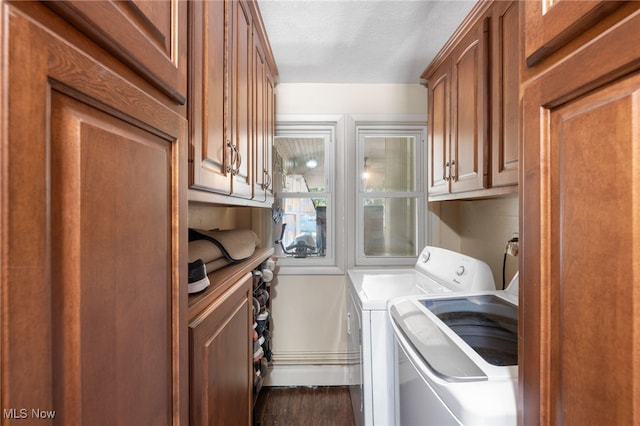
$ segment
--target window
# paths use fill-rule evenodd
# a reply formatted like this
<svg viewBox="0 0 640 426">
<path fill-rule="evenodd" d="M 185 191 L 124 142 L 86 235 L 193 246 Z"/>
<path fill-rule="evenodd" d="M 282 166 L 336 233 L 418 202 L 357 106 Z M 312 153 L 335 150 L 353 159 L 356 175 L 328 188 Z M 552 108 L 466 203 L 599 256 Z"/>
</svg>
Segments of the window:
<svg viewBox="0 0 640 426">
<path fill-rule="evenodd" d="M 356 264 L 361 265 L 396 265 L 413 264 L 424 244 L 424 199 L 422 181 L 424 127 L 357 126 L 357 143 L 358 179 Z"/>
<path fill-rule="evenodd" d="M 335 125 L 279 124 L 274 141 L 274 188 L 275 192 L 274 213 L 274 239 L 277 243 L 275 247 L 279 262 L 290 273 L 296 273 L 296 267 L 305 267 L 304 273 L 314 273 L 311 267 L 328 267 L 337 266 L 335 236 L 335 196 L 334 192 L 335 164 Z"/>
</svg>

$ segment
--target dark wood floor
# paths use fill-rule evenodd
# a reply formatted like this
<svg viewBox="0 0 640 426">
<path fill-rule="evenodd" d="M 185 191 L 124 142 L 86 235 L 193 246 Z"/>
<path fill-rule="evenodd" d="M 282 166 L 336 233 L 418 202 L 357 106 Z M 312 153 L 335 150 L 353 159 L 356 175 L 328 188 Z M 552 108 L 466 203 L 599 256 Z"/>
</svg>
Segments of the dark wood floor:
<svg viewBox="0 0 640 426">
<path fill-rule="evenodd" d="M 262 426 L 280 425 L 289 426 L 351 426 L 355 425 L 352 409 L 350 396 L 348 387 L 330 386 L 332 387 L 264 387 L 260 392 L 255 408 L 255 416 L 256 424 Z"/>
</svg>

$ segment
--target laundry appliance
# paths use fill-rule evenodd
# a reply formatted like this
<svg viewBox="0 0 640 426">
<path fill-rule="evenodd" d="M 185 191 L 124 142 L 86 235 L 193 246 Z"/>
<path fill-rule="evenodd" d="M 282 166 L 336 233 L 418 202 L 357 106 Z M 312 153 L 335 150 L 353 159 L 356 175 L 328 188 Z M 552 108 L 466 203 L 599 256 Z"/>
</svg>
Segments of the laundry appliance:
<svg viewBox="0 0 640 426">
<path fill-rule="evenodd" d="M 518 323 L 518 274 L 505 290 L 402 297 L 389 301 L 388 312 L 395 339 L 395 420 L 389 423 L 401 426 L 494 425 L 517 425 Z"/>
<path fill-rule="evenodd" d="M 349 290 L 347 316 L 348 347 L 351 359 L 349 372 L 351 397 L 355 419 L 358 426 L 364 425 L 388 426 L 393 424 L 395 417 L 395 365 L 393 332 L 387 312 L 387 301 L 402 296 L 423 296 L 435 294 L 450 294 L 456 292 L 491 291 L 496 289 L 492 273 L 487 264 L 477 259 L 452 251 L 427 245 L 422 251 L 413 268 L 361 269 L 349 269 Z"/>
</svg>

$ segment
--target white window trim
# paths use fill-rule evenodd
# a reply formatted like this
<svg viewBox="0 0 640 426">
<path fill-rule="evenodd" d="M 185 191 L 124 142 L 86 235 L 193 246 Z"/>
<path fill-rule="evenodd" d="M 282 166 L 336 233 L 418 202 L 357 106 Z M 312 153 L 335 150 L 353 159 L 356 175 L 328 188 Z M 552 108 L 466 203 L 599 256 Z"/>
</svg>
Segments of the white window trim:
<svg viewBox="0 0 640 426">
<path fill-rule="evenodd" d="M 344 250 L 345 243 L 344 239 L 345 195 L 344 185 L 339 183 L 345 183 L 344 163 L 344 119 L 342 115 L 293 114 L 276 114 L 276 136 L 295 136 L 328 135 L 331 140 L 325 151 L 325 173 L 328 191 L 324 193 L 287 193 L 288 197 L 296 197 L 311 198 L 315 195 L 328 198 L 329 206 L 327 210 L 327 256 L 323 258 L 315 258 L 295 259 L 282 257 L 278 259 L 280 275 L 341 275 L 345 273 Z M 280 238 L 278 234 L 274 239 Z"/>
<path fill-rule="evenodd" d="M 384 197 L 413 195 L 417 200 L 417 231 L 416 241 L 418 254 L 428 240 L 428 232 L 426 196 L 426 187 L 424 183 L 424 175 L 427 163 L 426 136 L 426 116 L 419 114 L 408 114 L 406 115 L 353 115 L 349 117 L 349 132 L 354 149 L 350 150 L 349 164 L 353 165 L 349 178 L 351 182 L 350 189 L 348 211 L 352 212 L 349 219 L 350 236 L 349 253 L 349 268 L 372 267 L 394 267 L 409 266 L 415 264 L 417 257 L 382 257 L 364 256 L 364 242 L 363 231 L 360 225 L 363 221 L 362 198 L 375 197 L 375 193 L 363 193 L 361 186 L 361 173 L 364 167 L 364 158 L 361 152 L 360 133 L 371 131 L 394 131 L 419 135 L 416 146 L 416 187 L 413 193 L 384 193 Z"/>
</svg>

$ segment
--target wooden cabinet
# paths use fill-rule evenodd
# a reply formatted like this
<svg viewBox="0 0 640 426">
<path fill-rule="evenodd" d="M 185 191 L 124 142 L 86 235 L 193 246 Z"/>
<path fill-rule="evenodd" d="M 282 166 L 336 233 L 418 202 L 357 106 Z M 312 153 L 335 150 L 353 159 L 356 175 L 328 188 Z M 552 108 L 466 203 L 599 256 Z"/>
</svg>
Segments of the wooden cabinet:
<svg viewBox="0 0 640 426">
<path fill-rule="evenodd" d="M 200 425 L 251 425 L 253 397 L 253 383 L 252 362 L 253 346 L 250 338 L 252 307 L 251 300 L 252 280 L 249 272 L 204 311 L 192 320 L 189 326 L 190 331 L 191 393 L 191 409 L 190 424 L 195 426 Z"/>
<path fill-rule="evenodd" d="M 640 413 L 640 375 L 637 368 L 640 357 L 640 286 L 640 260 L 635 249 L 640 243 L 638 220 L 640 137 L 640 44 L 632 41 L 640 39 L 640 4 L 630 2 L 581 37 L 579 48 L 563 52 L 562 57 L 548 58 L 542 72 L 522 82 L 524 132 L 521 175 L 520 342 L 519 379 L 521 424 L 636 424 Z M 524 1 L 525 38 L 532 38 L 531 29 L 546 34 L 557 32 L 555 25 L 544 20 Z M 583 16 L 566 15 L 565 27 L 582 22 Z M 580 2 L 573 7 L 587 11 L 595 4 Z"/>
<path fill-rule="evenodd" d="M 234 264 L 209 274 L 210 286 L 203 292 L 189 296 L 190 400 L 190 425 L 251 425 L 254 399 L 253 325 L 254 321 L 253 304 L 254 283 L 251 272 L 274 253 L 272 248 L 270 249 L 259 249 L 248 259 L 240 263 Z"/>
<path fill-rule="evenodd" d="M 574 39 L 579 35 L 595 25 L 605 16 L 622 5 L 622 1 L 605 1 L 601 0 L 593 1 L 556 0 L 552 2 L 544 1 L 529 1 L 524 3 L 524 15 L 526 13 L 524 39 L 524 52 L 527 66 L 533 66 Z"/>
<path fill-rule="evenodd" d="M 231 144 L 225 119 L 228 113 L 227 100 L 228 83 L 225 58 L 228 42 L 225 30 L 227 17 L 231 14 L 229 10 L 231 3 L 227 1 L 189 1 L 189 93 L 187 107 L 190 131 L 189 170 L 189 184 L 191 188 L 213 191 L 225 195 L 231 193 Z"/>
<path fill-rule="evenodd" d="M 425 77 L 429 82 L 429 123 L 431 123 L 428 140 L 430 157 L 429 192 L 430 197 L 474 190 L 485 188 L 487 184 L 488 138 L 488 35 L 487 20 L 481 19 L 470 28 L 463 38 L 459 40 L 447 58 L 431 73 Z"/>
<path fill-rule="evenodd" d="M 186 102 L 187 66 L 186 32 L 177 30 L 186 27 L 187 2 L 178 0 L 160 1 L 129 1 L 131 2 L 66 0 L 64 1 L 47 1 L 42 3 L 58 13 L 127 65 L 161 90 L 174 101 L 182 104 Z"/>
<path fill-rule="evenodd" d="M 243 0 L 232 1 L 231 50 L 231 73 L 230 80 L 231 90 L 229 98 L 230 106 L 230 139 L 232 147 L 231 169 L 232 181 L 232 194 L 237 197 L 252 198 L 253 194 L 252 162 L 256 159 L 253 158 L 253 129 L 252 124 L 255 119 L 252 113 L 252 67 L 253 59 L 252 36 L 252 17 L 249 7 L 249 3 Z"/>
<path fill-rule="evenodd" d="M 0 250 L 2 309 L 2 400 L 4 413 L 10 408 L 55 411 L 55 422 L 62 424 L 101 424 L 106 420 L 123 425 L 187 423 L 187 401 L 186 184 L 187 121 L 173 110 L 176 104 L 149 95 L 150 86 L 133 85 L 136 74 L 38 2 L 1 3 L 4 55 L 2 96 L 8 107 L 3 110 L 0 161 L 2 179 L 0 221 L 3 244 Z"/>
<path fill-rule="evenodd" d="M 451 136 L 450 155 L 448 159 L 450 192 L 461 192 L 485 188 L 487 187 L 488 158 L 488 98 L 488 47 L 488 19 L 481 19 L 471 28 L 457 45 L 451 56 L 452 75 L 451 98 Z"/>
<path fill-rule="evenodd" d="M 428 108 L 429 114 L 428 125 L 428 156 L 429 160 L 428 175 L 428 190 L 430 196 L 448 194 L 450 190 L 449 181 L 450 148 L 451 136 L 451 123 L 450 118 L 451 112 L 450 103 L 451 69 L 450 60 L 445 60 L 433 73 L 429 78 L 428 93 Z"/>
<path fill-rule="evenodd" d="M 519 144 L 519 101 L 520 61 L 519 36 L 520 30 L 518 2 L 496 2 L 491 11 L 490 33 L 491 37 L 491 173 L 491 187 L 498 187 L 518 184 Z"/>
<path fill-rule="evenodd" d="M 275 116 L 273 109 L 275 105 L 274 86 L 277 72 L 255 1 L 235 0 L 227 0 L 219 2 L 189 2 L 190 41 L 189 114 L 191 124 L 190 177 L 191 198 L 198 201 L 221 201 L 212 194 L 230 195 L 229 204 L 250 202 L 233 199 L 251 200 L 257 206 L 269 204 L 270 166 L 265 163 L 270 160 Z M 265 175 L 265 166 L 269 173 Z"/>
<path fill-rule="evenodd" d="M 253 138 L 254 160 L 253 164 L 254 188 L 254 199 L 261 201 L 267 201 L 268 197 L 272 195 L 272 155 L 275 119 L 275 109 L 274 80 L 263 45 L 263 41 L 258 33 L 254 32 L 253 37 L 254 52 L 253 89 Z"/>
<path fill-rule="evenodd" d="M 517 187 L 518 153 L 518 98 L 519 66 L 518 38 L 512 36 L 519 30 L 519 14 L 514 2 L 479 2 L 441 52 L 421 76 L 428 81 L 428 120 L 429 124 L 428 143 L 429 160 L 428 181 L 429 200 L 437 200 L 493 196 L 514 192 Z"/>
</svg>

